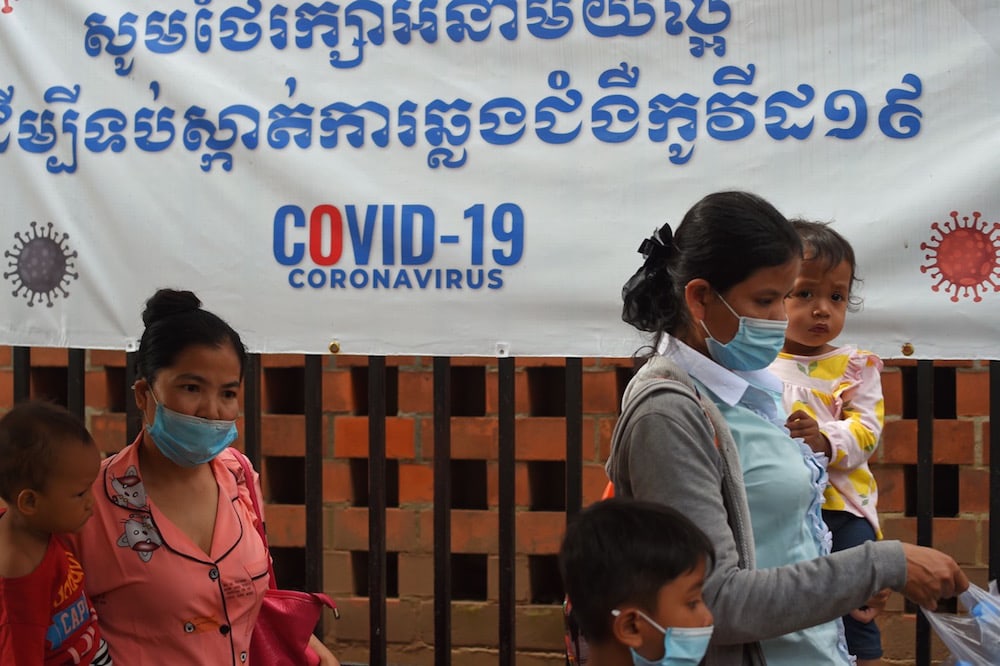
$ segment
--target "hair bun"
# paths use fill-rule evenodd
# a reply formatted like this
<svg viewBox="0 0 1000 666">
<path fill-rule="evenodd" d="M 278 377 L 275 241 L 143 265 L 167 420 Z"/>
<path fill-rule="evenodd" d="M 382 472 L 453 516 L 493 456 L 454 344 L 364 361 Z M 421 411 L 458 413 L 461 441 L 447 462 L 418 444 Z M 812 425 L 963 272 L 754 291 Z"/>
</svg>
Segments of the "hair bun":
<svg viewBox="0 0 1000 666">
<path fill-rule="evenodd" d="M 158 321 L 175 315 L 200 310 L 201 302 L 192 291 L 169 289 L 164 288 L 159 290 L 146 302 L 142 317 L 143 323 L 147 327 Z"/>
</svg>

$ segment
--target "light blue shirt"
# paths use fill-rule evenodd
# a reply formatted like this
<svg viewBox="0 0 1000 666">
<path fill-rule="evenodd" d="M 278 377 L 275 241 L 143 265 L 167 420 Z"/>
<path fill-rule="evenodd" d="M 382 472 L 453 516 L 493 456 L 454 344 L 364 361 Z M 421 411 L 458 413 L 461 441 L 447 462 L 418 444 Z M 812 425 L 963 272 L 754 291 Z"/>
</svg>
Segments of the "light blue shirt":
<svg viewBox="0 0 1000 666">
<path fill-rule="evenodd" d="M 751 518 L 757 568 L 771 568 L 815 558 L 820 554 L 813 528 L 807 516 L 820 491 L 814 483 L 812 470 L 807 466 L 800 445 L 789 437 L 781 404 L 781 382 L 767 370 L 733 373 L 676 339 L 665 337 L 658 350 L 688 372 L 700 389 L 706 392 L 719 409 L 729 426 L 739 453 Z M 839 647 L 838 621 L 834 621 L 761 642 L 769 666 L 844 665 L 849 663 Z"/>
</svg>

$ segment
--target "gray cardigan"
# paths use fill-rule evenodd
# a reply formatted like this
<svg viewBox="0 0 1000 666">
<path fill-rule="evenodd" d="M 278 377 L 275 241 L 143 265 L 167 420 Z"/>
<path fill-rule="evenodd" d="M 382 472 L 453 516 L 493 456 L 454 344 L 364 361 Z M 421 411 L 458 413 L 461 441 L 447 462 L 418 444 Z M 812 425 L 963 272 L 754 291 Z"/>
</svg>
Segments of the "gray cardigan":
<svg viewBox="0 0 1000 666">
<path fill-rule="evenodd" d="M 724 418 L 709 398 L 698 393 L 689 375 L 670 359 L 657 355 L 643 366 L 629 384 L 624 394 L 622 412 L 614 430 L 611 453 L 606 468 L 617 495 L 660 502 L 680 510 L 705 532 L 715 547 L 715 565 L 707 577 L 704 594 L 706 602 L 714 616 L 715 631 L 704 664 L 711 666 L 758 666 L 766 663 L 758 641 L 774 637 L 836 619 L 861 605 L 881 588 L 902 589 L 906 578 L 906 563 L 901 544 L 896 541 L 872 542 L 816 559 L 772 569 L 755 569 L 754 543 L 738 451 Z"/>
</svg>

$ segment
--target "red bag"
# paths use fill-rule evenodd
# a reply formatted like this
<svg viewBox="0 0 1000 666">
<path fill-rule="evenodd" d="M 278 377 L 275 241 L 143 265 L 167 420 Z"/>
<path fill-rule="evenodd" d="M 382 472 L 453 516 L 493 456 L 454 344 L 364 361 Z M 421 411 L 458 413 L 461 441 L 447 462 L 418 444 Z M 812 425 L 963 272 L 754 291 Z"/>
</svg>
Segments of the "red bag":
<svg viewBox="0 0 1000 666">
<path fill-rule="evenodd" d="M 314 666 L 319 664 L 319 657 L 308 645 L 311 635 L 319 620 L 324 607 L 330 607 L 339 620 L 339 614 L 335 602 L 326 594 L 277 589 L 274 573 L 269 558 L 268 567 L 270 587 L 266 592 L 254 627 L 249 653 L 249 665 L 254 666 Z M 266 548 L 267 544 L 260 507 L 250 466 L 246 457 L 234 451 L 244 471 L 244 477 L 258 518 L 257 529 Z"/>
</svg>

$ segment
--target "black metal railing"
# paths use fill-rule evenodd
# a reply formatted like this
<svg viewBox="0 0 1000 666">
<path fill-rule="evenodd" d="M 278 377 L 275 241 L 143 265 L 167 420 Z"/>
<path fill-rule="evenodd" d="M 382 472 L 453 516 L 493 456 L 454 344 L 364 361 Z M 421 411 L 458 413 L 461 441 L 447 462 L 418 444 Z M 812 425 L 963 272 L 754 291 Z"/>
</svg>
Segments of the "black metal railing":
<svg viewBox="0 0 1000 666">
<path fill-rule="evenodd" d="M 387 666 L 386 613 L 386 358 L 374 355 L 368 358 L 368 426 L 369 430 L 368 491 L 369 542 L 368 591 L 370 603 L 370 666 Z M 451 469 L 451 363 L 445 356 L 433 360 L 433 468 L 434 618 L 435 666 L 451 664 Z M 515 359 L 498 358 L 499 398 L 498 414 L 499 578 L 499 665 L 514 666 L 516 656 L 515 534 Z M 322 356 L 306 355 L 304 369 L 305 423 L 305 584 L 309 590 L 323 588 L 323 489 Z M 933 545 L 934 487 L 933 482 L 934 362 L 922 359 L 916 363 L 917 446 L 916 489 L 917 543 Z M 567 518 L 580 510 L 583 496 L 583 381 L 582 358 L 565 359 L 566 454 L 565 479 Z M 246 453 L 258 468 L 262 459 L 261 434 L 261 357 L 253 354 L 246 367 L 244 407 L 244 438 Z M 70 349 L 67 364 L 67 407 L 81 418 L 85 417 L 85 350 Z M 1000 516 L 1000 427 L 989 428 L 989 517 Z M 22 401 L 31 395 L 31 349 L 17 346 L 12 351 L 14 401 Z M 989 418 L 1000 423 L 1000 361 L 989 361 Z M 922 614 L 917 613 L 916 660 L 919 666 L 930 665 L 930 629 Z M 1000 576 L 1000 530 L 989 529 L 989 579 Z M 125 399 L 127 443 L 136 437 L 140 423 L 134 400 Z M 132 353 L 127 355 L 125 374 L 126 396 L 135 379 Z"/>
</svg>

